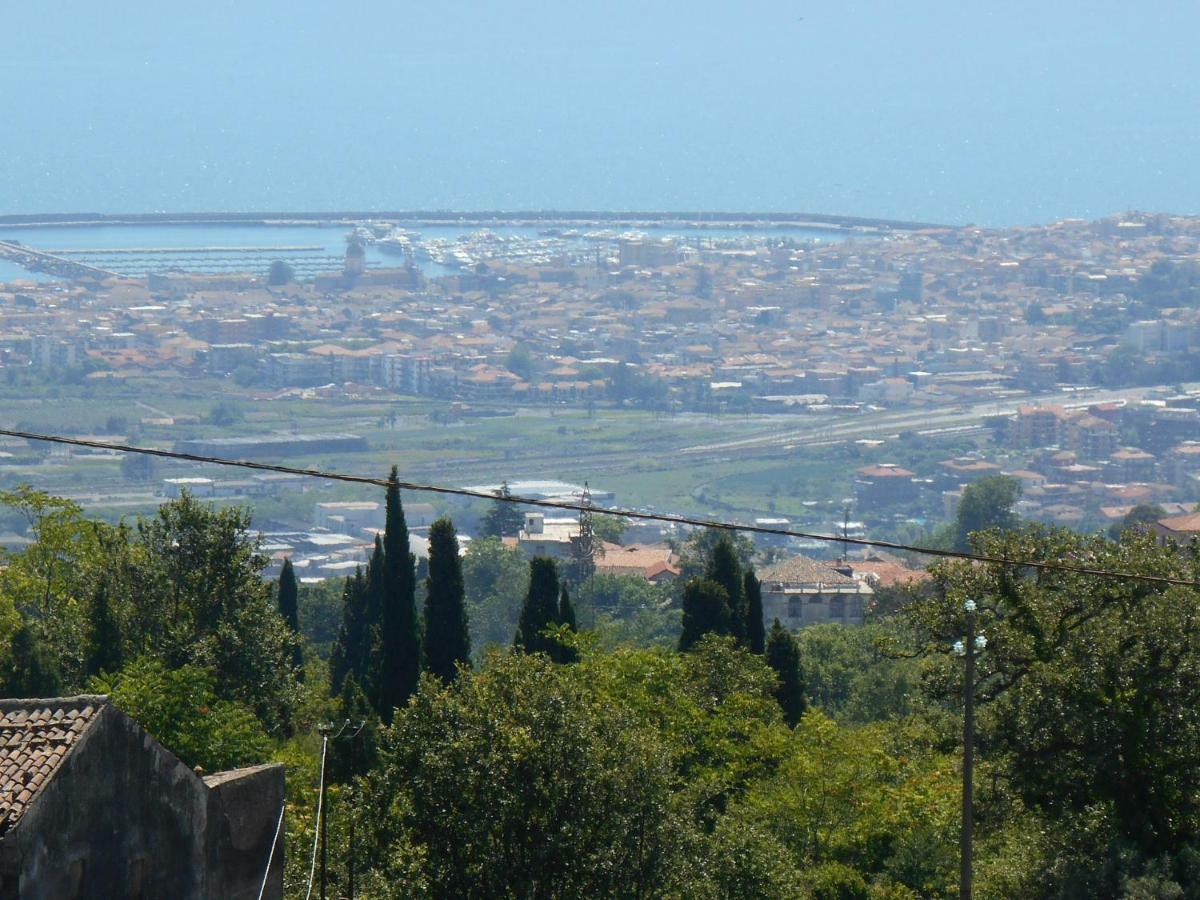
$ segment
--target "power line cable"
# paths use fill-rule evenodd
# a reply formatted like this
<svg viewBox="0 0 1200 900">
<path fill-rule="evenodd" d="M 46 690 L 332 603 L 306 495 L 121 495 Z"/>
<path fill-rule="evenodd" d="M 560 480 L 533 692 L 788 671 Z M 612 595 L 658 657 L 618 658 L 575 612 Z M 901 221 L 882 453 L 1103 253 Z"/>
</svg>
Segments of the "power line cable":
<svg viewBox="0 0 1200 900">
<path fill-rule="evenodd" d="M 321 756 L 320 781 L 317 810 L 314 822 L 314 838 L 309 878 L 305 900 L 311 900 L 315 878 L 318 846 L 320 834 L 320 825 L 324 814 L 325 780 L 325 775 L 328 739 L 328 735 L 323 735 Z"/>
<path fill-rule="evenodd" d="M 867 547 L 975 562 L 1186 587 L 1200 587 L 1200 582 L 1195 580 L 1099 569 L 1066 563 L 1017 559 L 952 550 L 924 547 L 883 540 L 814 533 L 765 526 L 741 524 L 668 513 L 654 513 L 582 503 L 500 494 L 483 490 L 386 479 L 183 452 L 6 429 L 0 429 L 0 435 L 65 445 L 148 455 L 163 458 L 331 480 L 387 488 L 393 485 L 407 491 L 458 496 L 568 511 L 598 513 L 631 519 L 707 528 L 725 531 L 767 535 Z"/>
<path fill-rule="evenodd" d="M 279 842 L 279 838 L 286 807 L 286 799 L 281 805 L 280 811 L 265 872 L 258 896 L 258 900 L 263 900 L 271 869 L 276 848 Z"/>
</svg>

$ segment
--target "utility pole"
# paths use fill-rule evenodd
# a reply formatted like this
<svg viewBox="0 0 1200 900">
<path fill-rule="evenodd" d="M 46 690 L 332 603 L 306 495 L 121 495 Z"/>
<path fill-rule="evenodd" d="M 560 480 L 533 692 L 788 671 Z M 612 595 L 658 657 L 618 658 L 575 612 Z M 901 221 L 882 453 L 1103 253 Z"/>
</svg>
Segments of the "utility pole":
<svg viewBox="0 0 1200 900">
<path fill-rule="evenodd" d="M 974 703 L 976 654 L 986 648 L 986 637 L 976 633 L 976 619 L 977 603 L 969 599 L 963 604 L 966 615 L 966 636 L 954 645 L 954 653 L 965 658 L 964 691 L 962 813 L 960 836 L 960 900 L 971 900 L 973 893 L 973 784 L 975 721 Z"/>
<path fill-rule="evenodd" d="M 359 738 L 365 726 L 365 721 L 361 721 L 350 738 L 351 778 L 352 799 L 349 820 L 348 884 L 348 900 L 354 900 L 355 892 L 355 824 L 357 808 L 358 790 L 356 774 L 357 766 L 357 755 Z"/>
<path fill-rule="evenodd" d="M 327 832 L 326 828 L 327 814 L 327 781 L 325 777 L 325 766 L 329 737 L 333 729 L 331 724 L 323 724 L 318 727 L 318 733 L 323 737 L 322 748 L 322 774 L 320 786 L 320 798 L 319 802 L 320 820 L 318 824 L 320 832 L 320 900 L 327 900 Z"/>
</svg>

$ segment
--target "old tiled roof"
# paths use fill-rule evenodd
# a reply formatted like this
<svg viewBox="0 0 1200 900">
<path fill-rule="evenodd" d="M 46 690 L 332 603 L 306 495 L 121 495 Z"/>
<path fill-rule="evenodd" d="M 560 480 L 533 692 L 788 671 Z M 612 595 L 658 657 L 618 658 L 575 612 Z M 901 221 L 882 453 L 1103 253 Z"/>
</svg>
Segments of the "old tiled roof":
<svg viewBox="0 0 1200 900">
<path fill-rule="evenodd" d="M 65 698 L 0 700 L 0 836 L 11 829 L 25 812 L 40 790 L 53 776 L 75 743 L 93 721 L 97 712 L 108 702 L 105 696 L 78 696 Z"/>
<path fill-rule="evenodd" d="M 768 566 L 757 575 L 763 583 L 774 582 L 809 585 L 820 583 L 826 585 L 853 585 L 857 583 L 855 579 L 838 571 L 831 566 L 801 555 Z"/>
</svg>

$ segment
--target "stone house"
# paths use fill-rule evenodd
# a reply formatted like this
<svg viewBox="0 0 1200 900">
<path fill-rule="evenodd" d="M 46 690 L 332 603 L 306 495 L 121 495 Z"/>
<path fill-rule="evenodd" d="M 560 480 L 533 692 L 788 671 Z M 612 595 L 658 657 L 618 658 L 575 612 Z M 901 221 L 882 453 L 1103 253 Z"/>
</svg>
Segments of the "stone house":
<svg viewBox="0 0 1200 900">
<path fill-rule="evenodd" d="M 255 900 L 267 874 L 265 897 L 281 898 L 283 886 L 282 830 L 276 835 L 284 798 L 284 773 L 281 765 L 256 766 L 202 777 L 176 758 L 103 696 L 78 696 L 52 699 L 0 700 L 0 900 L 88 897 Z"/>
<path fill-rule="evenodd" d="M 816 623 L 831 622 L 847 625 L 863 625 L 865 608 L 875 592 L 865 580 L 854 577 L 853 569 L 846 565 L 833 566 L 799 555 L 768 566 L 759 573 L 762 589 L 764 623 L 768 630 L 777 617 L 785 627 L 793 629 Z"/>
</svg>

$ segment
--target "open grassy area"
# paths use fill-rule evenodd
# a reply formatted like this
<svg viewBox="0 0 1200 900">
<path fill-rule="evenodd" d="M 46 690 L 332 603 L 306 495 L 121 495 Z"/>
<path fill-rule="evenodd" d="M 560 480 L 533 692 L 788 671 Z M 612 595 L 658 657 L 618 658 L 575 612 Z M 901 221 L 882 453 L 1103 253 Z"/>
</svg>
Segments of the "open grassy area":
<svg viewBox="0 0 1200 900">
<path fill-rule="evenodd" d="M 552 477 L 615 492 L 618 505 L 738 519 L 775 515 L 801 522 L 826 521 L 832 505 L 852 493 L 852 470 L 872 459 L 886 459 L 905 464 L 909 455 L 937 456 L 936 446 L 892 442 L 881 450 L 863 450 L 852 444 L 786 451 L 779 446 L 711 453 L 681 453 L 684 449 L 756 435 L 771 429 L 818 429 L 821 424 L 795 416 L 784 421 L 764 417 L 663 415 L 628 409 L 521 408 L 514 414 L 446 419 L 447 404 L 427 399 L 372 395 L 361 398 L 277 397 L 238 389 L 228 378 L 180 382 L 149 380 L 59 387 L 38 397 L 10 388 L 0 391 L 0 424 L 50 433 L 104 434 L 114 422 L 124 424 L 130 438 L 142 444 L 168 448 L 185 439 L 289 433 L 352 432 L 368 439 L 368 451 L 256 459 L 344 473 L 383 476 L 394 463 L 405 480 L 462 485 Z M 33 465 L 0 465 L 0 487 L 27 482 L 52 492 L 79 496 L 88 508 L 111 518 L 153 510 L 162 478 L 199 475 L 225 481 L 246 478 L 246 472 L 188 463 L 157 462 L 151 481 L 139 484 L 127 480 L 118 461 L 54 454 Z M 315 501 L 372 497 L 372 489 L 331 482 L 316 482 L 303 492 L 256 501 L 260 519 L 307 522 Z M 473 518 L 481 503 L 451 503 L 444 498 L 424 498 Z M 223 400 L 235 419 L 221 426 L 209 420 L 215 406 Z M 168 426 L 147 421 L 171 417 L 189 420 Z"/>
</svg>

